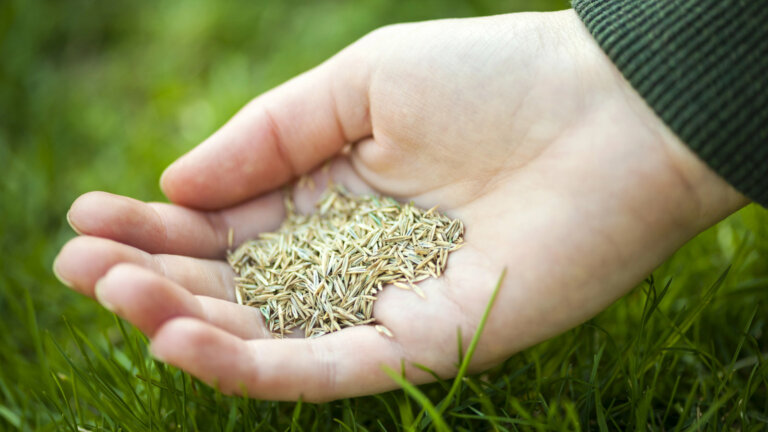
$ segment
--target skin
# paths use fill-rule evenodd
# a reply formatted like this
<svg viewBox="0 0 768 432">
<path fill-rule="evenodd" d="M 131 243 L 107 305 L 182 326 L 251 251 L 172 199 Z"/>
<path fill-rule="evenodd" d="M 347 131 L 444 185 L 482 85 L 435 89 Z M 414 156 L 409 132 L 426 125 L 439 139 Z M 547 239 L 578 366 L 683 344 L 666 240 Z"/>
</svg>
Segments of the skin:
<svg viewBox="0 0 768 432">
<path fill-rule="evenodd" d="M 162 176 L 161 187 L 173 204 L 147 203 L 102 192 L 90 192 L 76 199 L 67 218 L 79 235 L 64 246 L 53 267 L 60 279 L 136 325 L 151 338 L 153 355 L 231 393 L 242 393 L 261 399 L 321 401 L 387 391 L 397 385 L 381 371 L 381 364 L 397 369 L 404 358 L 408 379 L 419 384 L 433 379 L 412 364 L 424 364 L 445 378 L 456 374 L 458 328 L 467 347 L 502 269 L 508 270 L 471 365 L 472 372 L 487 369 L 519 351 L 584 322 L 624 294 L 690 238 L 746 204 L 747 200 L 711 171 L 672 134 L 635 93 L 571 12 L 509 15 L 397 25 L 376 30 L 316 68 L 254 99 L 210 138 L 172 164 Z M 374 317 L 395 334 L 390 339 L 369 326 L 352 327 L 317 339 L 270 339 L 259 311 L 235 304 L 231 270 L 224 261 L 229 227 L 234 227 L 236 244 L 279 225 L 284 213 L 278 188 L 302 173 L 311 173 L 320 187 L 296 191 L 299 207 L 308 212 L 328 176 L 358 192 L 374 191 L 441 210 L 466 222 L 466 246 L 450 256 L 445 277 L 421 283 L 426 299 L 393 287 L 386 287 L 375 304 Z M 328 160 L 330 169 L 317 169 Z"/>
</svg>

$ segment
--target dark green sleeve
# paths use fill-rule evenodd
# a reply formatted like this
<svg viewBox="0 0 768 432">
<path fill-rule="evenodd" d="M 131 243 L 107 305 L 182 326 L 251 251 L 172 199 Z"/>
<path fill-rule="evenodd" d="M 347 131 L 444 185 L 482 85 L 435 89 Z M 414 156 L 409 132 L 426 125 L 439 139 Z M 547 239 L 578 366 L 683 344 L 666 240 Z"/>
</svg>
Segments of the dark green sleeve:
<svg viewBox="0 0 768 432">
<path fill-rule="evenodd" d="M 768 206 L 768 0 L 573 0 L 573 7 L 594 37 L 626 78 L 666 124 L 717 173 L 748 197 L 764 206 Z"/>
</svg>

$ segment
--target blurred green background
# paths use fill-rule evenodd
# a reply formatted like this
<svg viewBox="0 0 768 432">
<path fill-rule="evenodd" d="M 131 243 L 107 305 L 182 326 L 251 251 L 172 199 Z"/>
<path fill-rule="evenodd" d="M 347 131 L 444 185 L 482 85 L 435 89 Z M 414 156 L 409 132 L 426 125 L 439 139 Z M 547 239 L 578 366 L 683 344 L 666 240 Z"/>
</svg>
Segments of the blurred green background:
<svg viewBox="0 0 768 432">
<path fill-rule="evenodd" d="M 64 381 L 84 360 L 73 353 L 73 343 L 64 322 L 71 322 L 84 337 L 121 343 L 114 319 L 93 302 L 68 291 L 51 274 L 51 264 L 59 248 L 74 235 L 65 222 L 66 211 L 76 196 L 91 190 L 104 190 L 145 200 L 163 200 L 158 185 L 159 174 L 171 161 L 204 139 L 254 96 L 313 66 L 376 27 L 397 22 L 494 14 L 523 10 L 546 10 L 568 8 L 568 1 L 461 0 L 392 1 L 378 0 L 334 1 L 76 1 L 1 0 L 0 5 L 0 267 L 0 430 L 13 427 L 57 429 L 66 403 L 77 403 L 78 396 L 59 398 L 54 392 L 76 393 L 76 386 L 60 389 L 54 375 Z M 752 355 L 761 366 L 768 287 L 766 213 L 753 205 L 695 240 L 659 269 L 657 278 L 676 278 L 673 297 L 665 303 L 669 316 L 688 309 L 730 264 L 734 266 L 713 307 L 697 319 L 692 337 L 715 363 Z M 619 345 L 634 338 L 628 317 L 641 315 L 645 294 L 638 289 L 589 325 L 608 328 Z M 695 357 L 679 357 L 693 384 L 707 371 Z M 765 403 L 765 367 L 753 374 L 760 385 L 757 404 L 744 412 L 758 412 Z M 545 344 L 510 361 L 522 363 L 557 351 Z M 98 395 L 90 397 L 86 418 L 106 416 Z M 574 362 L 589 375 L 595 348 L 587 342 L 582 363 Z M 585 407 L 576 402 L 580 419 L 588 421 L 596 415 L 591 404 Z M 54 345 L 75 358 L 72 365 L 63 360 Z M 544 399 L 552 396 L 539 388 L 543 383 L 531 379 Z M 614 358 L 619 369 L 625 359 L 618 350 Z M 112 352 L 111 345 L 97 344 L 97 348 Z M 612 389 L 620 400 L 623 386 Z M 681 406 L 681 417 L 694 408 Z M 742 384 L 729 380 L 724 389 Z M 573 338 L 587 326 L 564 336 Z M 707 396 L 717 403 L 718 393 Z"/>
<path fill-rule="evenodd" d="M 62 313 L 77 321 L 78 313 L 96 314 L 94 306 L 67 291 L 53 280 L 50 265 L 59 247 L 74 234 L 65 224 L 65 213 L 76 196 L 91 190 L 103 190 L 147 200 L 164 200 L 158 186 L 159 175 L 171 161 L 206 138 L 252 97 L 319 63 L 374 28 L 396 22 L 500 13 L 521 9 L 565 8 L 566 1 L 383 1 L 262 1 L 258 2 L 172 1 L 10 1 L 0 1 L 0 172 L 3 178 L 0 184 L 0 245 L 2 249 L 2 290 L 9 290 L 9 284 L 31 290 L 42 328 L 54 329 Z M 81 324 L 99 326 L 92 319 Z"/>
</svg>

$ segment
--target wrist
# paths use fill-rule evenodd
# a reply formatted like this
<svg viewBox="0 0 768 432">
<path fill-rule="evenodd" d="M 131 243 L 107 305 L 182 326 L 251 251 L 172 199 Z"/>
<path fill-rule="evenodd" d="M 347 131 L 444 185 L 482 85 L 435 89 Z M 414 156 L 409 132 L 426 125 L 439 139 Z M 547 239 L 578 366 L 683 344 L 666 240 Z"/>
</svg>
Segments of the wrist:
<svg viewBox="0 0 768 432">
<path fill-rule="evenodd" d="M 732 186 L 711 168 L 692 150 L 676 136 L 646 104 L 647 115 L 654 118 L 648 122 L 655 122 L 655 127 L 670 160 L 670 168 L 675 171 L 692 204 L 688 216 L 697 232 L 705 229 L 715 224 L 749 203 L 751 201 Z"/>
<path fill-rule="evenodd" d="M 678 226 L 683 225 L 695 230 L 695 234 L 718 222 L 750 202 L 747 198 L 733 187 L 712 169 L 671 130 L 624 77 L 600 47 L 575 13 L 571 10 L 563 14 L 562 19 L 568 20 L 572 29 L 571 41 L 578 45 L 573 48 L 573 52 L 579 53 L 577 61 L 582 64 L 581 73 L 585 86 L 595 96 L 589 96 L 597 110 L 608 112 L 621 112 L 629 118 L 622 119 L 626 124 L 635 123 L 632 127 L 626 127 L 619 146 L 642 146 L 641 142 L 655 141 L 654 145 L 645 146 L 644 152 L 649 152 L 648 163 L 658 165 L 655 169 L 647 168 L 654 177 L 666 180 L 660 182 L 650 178 L 642 183 L 652 188 L 660 201 L 669 205 L 668 212 Z M 636 149 L 628 154 L 637 154 Z"/>
</svg>

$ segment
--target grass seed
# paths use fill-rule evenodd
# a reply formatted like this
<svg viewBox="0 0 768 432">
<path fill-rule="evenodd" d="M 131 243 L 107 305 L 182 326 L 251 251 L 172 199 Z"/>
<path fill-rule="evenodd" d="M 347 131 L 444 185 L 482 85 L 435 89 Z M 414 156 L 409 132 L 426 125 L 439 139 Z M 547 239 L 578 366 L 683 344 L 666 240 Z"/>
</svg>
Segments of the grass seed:
<svg viewBox="0 0 768 432">
<path fill-rule="evenodd" d="M 372 195 L 355 196 L 340 185 L 330 184 L 315 207 L 315 212 L 307 215 L 297 213 L 291 196 L 287 193 L 284 200 L 286 219 L 277 231 L 259 235 L 257 239 L 246 241 L 228 254 L 228 261 L 235 272 L 237 303 L 258 308 L 265 318 L 267 327 L 274 336 L 280 338 L 300 328 L 307 337 L 315 337 L 347 327 L 373 323 L 372 313 L 377 294 L 388 284 L 413 292 L 424 299 L 426 294 L 415 284 L 430 277 L 439 277 L 445 270 L 448 254 L 463 246 L 464 225 L 460 220 L 447 217 L 436 209 L 422 210 L 411 203 L 402 204 L 391 198 Z M 376 325 L 378 331 L 391 337 L 392 333 L 385 327 Z M 231 245 L 233 234 L 230 230 L 228 241 Z"/>
</svg>

